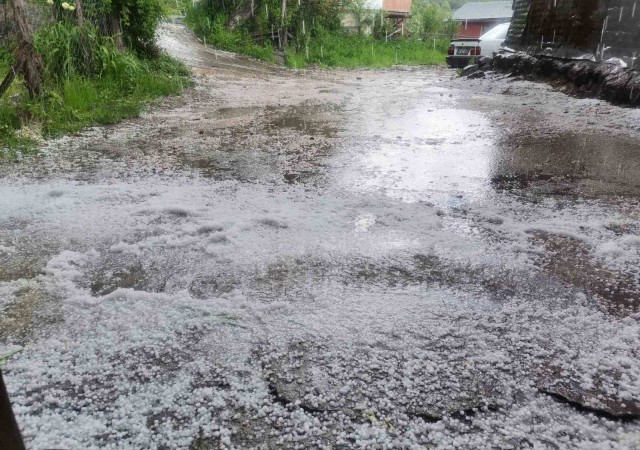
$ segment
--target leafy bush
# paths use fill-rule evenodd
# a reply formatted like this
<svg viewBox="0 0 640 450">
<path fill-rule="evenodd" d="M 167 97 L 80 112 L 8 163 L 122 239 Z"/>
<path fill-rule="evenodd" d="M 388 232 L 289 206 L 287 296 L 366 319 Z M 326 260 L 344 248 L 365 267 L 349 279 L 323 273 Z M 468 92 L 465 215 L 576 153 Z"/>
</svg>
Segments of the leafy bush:
<svg viewBox="0 0 640 450">
<path fill-rule="evenodd" d="M 121 20 L 123 29 L 123 33 L 129 46 L 141 55 L 148 56 L 155 56 L 159 53 L 155 43 L 155 33 L 162 16 L 162 9 L 159 0 L 111 0 L 111 4 L 112 12 L 117 13 Z"/>
<path fill-rule="evenodd" d="M 409 21 L 408 27 L 412 34 L 422 39 L 429 39 L 437 36 L 446 39 L 450 39 L 457 31 L 459 27 L 459 22 L 448 20 L 452 14 L 452 8 L 446 0 L 415 0 L 412 6 L 412 17 Z"/>
<path fill-rule="evenodd" d="M 127 46 L 135 51 L 138 56 L 147 57 L 158 57 L 159 51 L 155 43 L 155 33 L 163 14 L 161 0 L 84 0 L 85 17 L 98 28 L 103 34 L 112 35 L 116 32 L 114 28 L 114 23 L 122 26 L 122 35 Z M 64 0 L 53 0 L 56 7 Z"/>
</svg>

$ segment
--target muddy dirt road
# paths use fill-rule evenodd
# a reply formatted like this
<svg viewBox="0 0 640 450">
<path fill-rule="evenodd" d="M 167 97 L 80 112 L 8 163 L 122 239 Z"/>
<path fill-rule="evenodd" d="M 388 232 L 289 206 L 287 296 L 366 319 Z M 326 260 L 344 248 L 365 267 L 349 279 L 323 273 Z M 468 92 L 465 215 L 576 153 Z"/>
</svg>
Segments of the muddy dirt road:
<svg viewBox="0 0 640 450">
<path fill-rule="evenodd" d="M 544 85 L 504 78 L 464 81 L 445 68 L 399 68 L 381 71 L 286 71 L 201 47 L 180 25 L 166 25 L 160 43 L 194 67 L 196 84 L 183 97 L 168 99 L 141 118 L 115 126 L 94 128 L 47 144 L 39 156 L 0 166 L 0 356 L 16 352 L 4 366 L 16 413 L 31 449 L 199 449 L 237 448 L 640 449 L 640 111 L 623 109 L 595 100 L 569 98 Z"/>
</svg>

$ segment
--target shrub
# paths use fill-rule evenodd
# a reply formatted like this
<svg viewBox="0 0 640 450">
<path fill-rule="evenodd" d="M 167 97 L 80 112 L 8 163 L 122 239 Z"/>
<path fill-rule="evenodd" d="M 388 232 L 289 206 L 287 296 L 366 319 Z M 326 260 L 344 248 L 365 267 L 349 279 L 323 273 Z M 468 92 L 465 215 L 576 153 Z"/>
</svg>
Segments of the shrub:
<svg viewBox="0 0 640 450">
<path fill-rule="evenodd" d="M 126 84 L 140 72 L 140 63 L 132 54 L 119 51 L 111 38 L 102 36 L 98 32 L 91 24 L 86 24 L 82 30 L 74 23 L 63 21 L 42 28 L 36 33 L 34 41 L 37 50 L 42 56 L 46 77 L 50 80 L 58 82 L 77 77 L 110 77 L 116 80 L 121 84 Z"/>
<path fill-rule="evenodd" d="M 162 9 L 159 0 L 111 0 L 111 9 L 121 18 L 124 36 L 127 43 L 131 48 L 139 54 L 145 56 L 157 56 L 159 52 L 155 44 L 155 35 L 157 27 L 162 17 Z"/>
<path fill-rule="evenodd" d="M 124 41 L 138 56 L 147 57 L 158 57 L 159 51 L 155 43 L 155 33 L 163 14 L 161 0 L 84 0 L 86 18 L 99 28 L 103 34 L 112 34 L 117 30 L 113 30 L 113 22 L 121 24 Z M 57 6 L 63 0 L 53 0 Z"/>
</svg>

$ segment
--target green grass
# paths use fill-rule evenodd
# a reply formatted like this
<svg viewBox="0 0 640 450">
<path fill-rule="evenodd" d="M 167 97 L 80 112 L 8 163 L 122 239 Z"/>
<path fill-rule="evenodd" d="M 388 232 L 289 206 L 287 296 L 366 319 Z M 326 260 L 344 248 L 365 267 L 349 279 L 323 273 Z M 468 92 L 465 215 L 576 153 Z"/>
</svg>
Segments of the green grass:
<svg viewBox="0 0 640 450">
<path fill-rule="evenodd" d="M 20 79 L 16 79 L 10 90 L 0 101 L 0 158 L 10 160 L 33 151 L 39 138 L 49 138 L 76 131 L 90 125 L 115 123 L 123 119 L 137 116 L 150 102 L 159 97 L 177 94 L 190 84 L 188 70 L 179 62 L 167 56 L 163 56 L 156 60 L 149 61 L 137 60 L 136 69 L 125 77 L 114 73 L 91 77 L 75 75 L 70 75 L 62 79 L 48 79 L 45 83 L 46 96 L 39 99 L 30 99 Z M 6 73 L 9 63 L 0 61 L 0 73 Z"/>
<path fill-rule="evenodd" d="M 331 31 L 319 25 L 307 30 L 306 38 L 298 42 L 291 42 L 286 52 L 287 58 L 287 65 L 293 68 L 303 68 L 309 65 L 316 65 L 324 67 L 361 68 L 386 68 L 397 64 L 408 65 L 427 65 L 444 64 L 449 41 L 443 39 L 423 42 L 416 39 L 405 39 L 387 42 L 374 37 L 356 34 L 349 34 L 335 30 Z M 187 8 L 186 24 L 210 46 L 239 53 L 270 62 L 274 62 L 274 48 L 270 41 L 260 45 L 253 40 L 247 27 L 252 27 L 251 23 L 247 23 L 232 30 L 226 27 L 227 16 L 224 11 L 211 12 L 202 2 L 195 7 Z"/>
<path fill-rule="evenodd" d="M 274 62 L 274 49 L 270 42 L 268 42 L 262 45 L 255 43 L 247 31 L 242 29 L 237 29 L 231 30 L 225 27 L 226 16 L 220 15 L 214 21 L 208 18 L 201 8 L 191 8 L 187 11 L 186 22 L 191 29 L 209 45 L 213 47 L 246 55 L 261 60 L 269 62 Z"/>
<path fill-rule="evenodd" d="M 433 41 L 423 42 L 413 39 L 385 42 L 370 36 L 325 32 L 318 36 L 308 38 L 306 42 L 291 44 L 287 50 L 287 65 L 292 68 L 303 68 L 311 64 L 324 67 L 359 68 L 386 68 L 397 64 L 410 65 L 427 65 L 444 64 L 449 41 L 437 40 L 434 47 Z M 243 54 L 269 62 L 274 62 L 274 48 L 270 42 L 263 45 L 256 44 L 245 30 L 241 29 L 230 30 L 225 27 L 226 18 L 223 14 L 213 20 L 209 19 L 203 11 L 197 8 L 187 11 L 187 23 L 197 35 L 205 39 L 207 44 L 214 47 Z"/>
<path fill-rule="evenodd" d="M 20 79 L 16 79 L 8 92 L 0 100 L 0 155 L 11 160 L 33 149 L 39 140 L 77 131 L 89 125 L 115 123 L 125 118 L 136 116 L 152 101 L 159 97 L 180 93 L 184 87 L 190 84 L 190 74 L 186 67 L 176 60 L 164 55 L 151 59 L 141 58 L 131 51 L 119 51 L 111 38 L 102 36 L 96 28 L 89 24 L 82 30 L 72 23 L 65 21 L 60 21 L 41 28 L 35 35 L 34 44 L 43 61 L 44 96 L 34 99 L 29 97 Z M 12 56 L 8 50 L 0 50 L 0 73 L 6 73 L 11 64 Z M 83 41 L 89 44 L 83 47 Z"/>
<path fill-rule="evenodd" d="M 404 65 L 427 65 L 444 64 L 448 42 L 436 42 L 435 50 L 432 42 L 426 43 L 412 39 L 402 40 L 387 43 L 369 36 L 355 35 L 326 35 L 317 39 L 309 39 L 308 44 L 302 44 L 297 52 L 295 47 L 290 47 L 287 52 L 287 66 L 295 68 L 303 68 L 311 64 L 323 67 L 359 68 L 386 68 L 397 64 Z"/>
</svg>

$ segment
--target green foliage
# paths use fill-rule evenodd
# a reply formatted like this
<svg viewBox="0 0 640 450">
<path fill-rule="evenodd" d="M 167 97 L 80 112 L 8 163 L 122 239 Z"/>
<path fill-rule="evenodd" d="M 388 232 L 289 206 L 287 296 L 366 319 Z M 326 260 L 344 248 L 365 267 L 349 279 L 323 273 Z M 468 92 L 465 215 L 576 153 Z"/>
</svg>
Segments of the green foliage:
<svg viewBox="0 0 640 450">
<path fill-rule="evenodd" d="M 46 77 L 55 82 L 60 82 L 70 78 L 79 77 L 109 77 L 118 81 L 121 85 L 126 84 L 138 75 L 141 69 L 141 63 L 133 54 L 119 51 L 111 38 L 102 36 L 98 32 L 91 24 L 85 24 L 83 30 L 73 23 L 64 21 L 43 27 L 35 33 L 34 41 L 37 51 L 42 55 Z"/>
<path fill-rule="evenodd" d="M 128 45 L 140 55 L 149 56 L 155 56 L 158 52 L 155 42 L 155 35 L 157 27 L 162 17 L 162 9 L 159 0 L 111 0 L 111 8 L 113 12 L 117 13 L 120 18 L 122 24 L 124 37 Z"/>
<path fill-rule="evenodd" d="M 205 0 L 187 10 L 187 24 L 210 45 L 223 49 L 245 54 L 268 61 L 273 61 L 273 45 L 270 41 L 281 42 L 282 30 L 286 27 L 289 35 L 286 51 L 288 66 L 300 68 L 312 64 L 328 67 L 388 67 L 397 64 L 443 64 L 450 37 L 446 29 L 445 20 L 450 13 L 443 13 L 442 7 L 424 3 L 425 10 L 417 27 L 420 33 L 413 33 L 413 39 L 386 42 L 386 38 L 393 30 L 393 24 L 379 13 L 366 8 L 364 0 L 356 0 L 348 3 L 347 10 L 356 20 L 359 27 L 356 34 L 347 34 L 341 28 L 341 18 L 343 11 L 337 2 L 327 0 L 311 1 L 289 1 L 286 13 L 283 18 L 281 0 L 255 0 L 255 9 L 251 15 L 250 0 Z M 363 35 L 372 29 L 373 36 Z M 238 22 L 237 17 L 244 18 Z"/>
<path fill-rule="evenodd" d="M 184 15 L 188 9 L 192 2 L 191 0 L 160 0 L 160 4 L 162 12 L 164 16 L 171 16 Z"/>
<path fill-rule="evenodd" d="M 448 2 L 444 2 L 435 0 L 414 0 L 412 8 L 412 17 L 409 23 L 409 29 L 412 34 L 417 37 L 424 40 L 431 39 L 434 37 L 439 37 L 445 39 L 450 39 L 458 31 L 459 23 L 448 20 L 451 16 L 452 12 Z"/>
<path fill-rule="evenodd" d="M 103 35 L 116 32 L 112 27 L 114 21 L 122 26 L 122 35 L 127 46 L 136 52 L 138 56 L 149 57 L 155 57 L 160 53 L 155 43 L 155 34 L 163 14 L 162 2 L 167 0 L 84 0 L 83 4 L 86 19 L 102 31 Z M 54 0 L 54 10 L 59 18 L 65 18 L 68 13 L 64 13 L 60 8 L 61 0 Z M 65 0 L 72 4 L 73 0 Z"/>
<path fill-rule="evenodd" d="M 237 48 L 251 48 L 250 42 L 254 41 L 253 36 L 266 41 L 271 34 L 276 38 L 279 29 L 287 29 L 297 47 L 301 47 L 305 39 L 316 36 L 320 33 L 327 31 L 339 31 L 341 25 L 340 20 L 341 12 L 337 2 L 329 0 L 305 1 L 299 3 L 295 1 L 288 1 L 286 12 L 283 17 L 282 0 L 267 0 L 255 1 L 256 7 L 251 15 L 251 0 L 204 0 L 188 10 L 187 15 L 187 22 L 198 35 L 207 37 L 207 41 L 226 49 L 233 50 Z M 231 24 L 228 18 L 244 13 L 247 19 L 240 24 Z"/>
<path fill-rule="evenodd" d="M 362 34 L 368 29 L 374 26 L 377 16 L 377 11 L 372 10 L 367 8 L 365 0 L 352 0 L 347 6 L 347 11 L 352 14 L 358 26 L 357 33 Z"/>
<path fill-rule="evenodd" d="M 198 35 L 203 37 L 207 44 L 226 50 L 244 54 L 264 61 L 273 62 L 274 58 L 273 48 L 272 44 L 268 41 L 261 45 L 256 43 L 251 37 L 247 31 L 243 29 L 231 29 L 225 26 L 227 19 L 226 13 L 221 12 L 212 20 L 208 15 L 204 6 L 199 6 L 189 10 L 186 19 L 188 24 Z"/>
<path fill-rule="evenodd" d="M 72 8 L 62 6 L 62 0 L 54 0 L 51 11 L 56 20 L 38 29 L 34 36 L 34 44 L 43 61 L 44 71 L 44 97 L 29 99 L 21 79 L 16 80 L 8 91 L 0 100 L 0 157 L 13 158 L 31 149 L 39 139 L 55 136 L 93 124 L 114 123 L 124 118 L 138 115 L 149 101 L 161 96 L 177 94 L 190 82 L 188 69 L 177 61 L 159 52 L 155 45 L 155 31 L 162 14 L 160 0 L 84 0 L 85 22 L 83 28 L 78 27 Z M 114 22 L 122 25 L 124 37 L 130 50 L 120 51 L 109 33 L 113 32 Z M 12 61 L 12 54 L 6 49 L 0 49 L 0 73 L 6 73 Z M 66 0 L 74 7 L 74 0 Z"/>
<path fill-rule="evenodd" d="M 16 150 L 26 150 L 30 145 L 30 141 L 20 136 L 16 131 L 21 127 L 21 115 L 24 111 L 19 102 L 18 99 L 26 98 L 26 91 L 22 86 L 14 82 L 7 92 L 0 100 L 0 143 L 4 143 L 11 149 L 3 151 L 0 147 L 0 159 L 5 154 L 11 157 L 15 155 Z M 0 48 L 0 74 L 6 74 L 14 60 L 11 52 L 5 48 Z"/>
<path fill-rule="evenodd" d="M 0 66 L 9 66 L 14 60 L 13 52 L 11 52 L 9 48 L 4 47 L 0 47 Z"/>
<path fill-rule="evenodd" d="M 46 81 L 46 96 L 40 99 L 30 100 L 23 86 L 18 83 L 14 83 L 12 95 L 5 95 L 0 101 L 0 155 L 10 159 L 33 148 L 35 143 L 33 139 L 39 137 L 31 135 L 28 131 L 34 129 L 44 137 L 55 137 L 67 132 L 72 132 L 93 124 L 110 124 L 126 118 L 138 115 L 148 102 L 158 97 L 180 93 L 184 87 L 190 84 L 188 69 L 176 60 L 164 55 L 154 61 L 136 60 L 134 55 L 123 55 L 122 58 L 133 58 L 136 62 L 136 69 L 130 72 L 124 72 L 116 59 L 116 67 L 103 72 L 103 76 L 88 77 L 81 75 L 74 69 L 63 78 L 49 77 Z"/>
<path fill-rule="evenodd" d="M 331 34 L 327 33 L 319 39 L 309 41 L 308 46 L 299 52 L 287 52 L 287 64 L 294 68 L 303 68 L 310 64 L 314 64 L 325 67 L 360 68 L 364 67 L 379 68 L 389 67 L 398 64 L 410 65 L 431 64 L 444 64 L 444 56 L 448 42 L 437 42 L 435 50 L 426 43 L 410 39 L 395 41 L 386 43 L 373 37 L 353 34 Z"/>
</svg>

